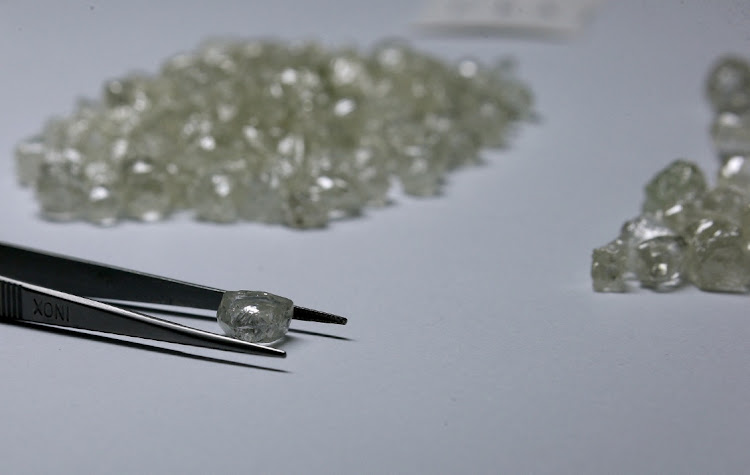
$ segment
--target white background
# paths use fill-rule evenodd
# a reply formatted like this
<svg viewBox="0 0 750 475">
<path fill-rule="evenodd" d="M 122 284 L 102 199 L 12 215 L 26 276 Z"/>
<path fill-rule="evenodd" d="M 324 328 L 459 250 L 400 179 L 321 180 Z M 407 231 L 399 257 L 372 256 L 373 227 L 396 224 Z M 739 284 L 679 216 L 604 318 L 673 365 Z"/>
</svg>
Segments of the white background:
<svg viewBox="0 0 750 475">
<path fill-rule="evenodd" d="M 747 473 L 750 426 L 750 318 L 747 296 L 708 294 L 690 288 L 670 294 L 601 295 L 590 291 L 590 250 L 614 237 L 623 221 L 639 212 L 643 183 L 677 156 L 695 160 L 713 176 L 717 167 L 706 131 L 711 117 L 701 89 L 708 67 L 720 54 L 731 51 L 750 55 L 750 6 L 744 1 L 614 1 L 606 4 L 584 34 L 564 43 L 508 38 L 432 38 L 416 35 L 410 25 L 417 16 L 418 4 L 392 1 L 164 2 L 33 2 L 0 0 L 0 240 L 229 289 L 263 289 L 293 298 L 297 303 L 350 317 L 348 327 L 294 326 L 347 338 L 342 340 L 297 333 L 281 346 L 290 354 L 283 360 L 158 344 L 127 346 L 0 324 L 0 468 L 3 473 L 366 473 L 370 472 L 477 473 Z M 31 193 L 15 184 L 12 149 L 17 141 L 38 131 L 47 116 L 69 112 L 77 96 L 96 96 L 104 79 L 139 69 L 153 72 L 166 56 L 195 47 L 203 37 L 224 34 L 319 39 L 334 45 L 352 43 L 365 47 L 386 36 L 407 36 L 420 48 L 452 60 L 468 54 L 487 60 L 512 53 L 537 96 L 541 123 L 523 128 L 510 150 L 488 156 L 488 165 L 452 174 L 443 198 L 419 200 L 400 197 L 394 206 L 320 231 L 303 232 L 248 223 L 226 226 L 197 223 L 184 216 L 159 224 L 126 223 L 106 230 L 82 223 L 56 224 L 39 219 Z"/>
</svg>

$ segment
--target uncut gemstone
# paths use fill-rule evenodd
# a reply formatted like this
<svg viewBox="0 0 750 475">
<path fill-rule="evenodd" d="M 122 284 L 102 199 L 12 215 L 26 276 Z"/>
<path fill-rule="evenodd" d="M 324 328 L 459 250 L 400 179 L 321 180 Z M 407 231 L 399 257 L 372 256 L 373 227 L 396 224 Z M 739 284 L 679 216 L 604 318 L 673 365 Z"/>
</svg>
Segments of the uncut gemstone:
<svg viewBox="0 0 750 475">
<path fill-rule="evenodd" d="M 740 112 L 750 109 L 750 64 L 742 58 L 735 56 L 725 56 L 716 62 L 709 74 L 706 85 L 707 96 L 717 112 L 727 111 Z"/>
<path fill-rule="evenodd" d="M 104 85 L 104 99 L 106 104 L 111 107 L 118 107 L 122 106 L 129 107 L 140 110 L 146 107 L 148 101 L 147 94 L 145 90 L 147 78 L 142 77 L 132 76 L 121 79 L 111 80 Z"/>
<path fill-rule="evenodd" d="M 747 292 L 750 288 L 750 260 L 740 226 L 728 220 L 720 218 L 703 219 L 691 225 L 686 236 L 688 247 L 686 263 L 689 278 L 692 283 L 703 290 L 723 292 Z"/>
<path fill-rule="evenodd" d="M 636 276 L 642 286 L 656 290 L 663 291 L 673 290 L 681 285 L 684 279 L 685 242 L 680 236 L 659 236 L 642 242 L 637 247 L 637 258 L 635 268 Z"/>
<path fill-rule="evenodd" d="M 409 160 L 405 160 L 399 170 L 398 176 L 404 192 L 409 195 L 424 197 L 434 196 L 440 193 L 443 181 L 442 173 L 430 171 L 429 159 L 419 157 Z"/>
<path fill-rule="evenodd" d="M 591 276 L 594 290 L 598 292 L 627 292 L 627 285 L 625 279 L 627 268 L 627 251 L 622 241 L 618 239 L 602 247 L 594 249 L 592 256 Z"/>
<path fill-rule="evenodd" d="M 195 190 L 197 196 L 194 200 L 195 204 L 196 215 L 199 219 L 209 221 L 220 223 L 230 223 L 238 220 L 238 211 L 236 201 L 236 181 L 231 175 L 220 173 L 202 177 Z"/>
<path fill-rule="evenodd" d="M 360 213 L 362 200 L 353 183 L 342 177 L 330 176 L 322 175 L 316 181 L 316 185 L 320 190 L 320 196 L 323 203 L 329 210 L 329 217 L 336 219 L 346 217 L 354 216 Z"/>
<path fill-rule="evenodd" d="M 750 111 L 743 114 L 737 114 L 729 112 L 725 112 L 720 114 L 715 118 L 710 130 L 710 134 L 714 144 L 714 147 L 721 158 L 725 160 L 735 155 L 745 155 L 750 154 Z"/>
<path fill-rule="evenodd" d="M 321 196 L 320 189 L 315 186 L 311 186 L 304 190 L 290 193 L 288 200 L 284 209 L 283 222 L 290 227 L 300 229 L 306 229 L 323 228 L 327 226 L 329 219 L 329 212 L 321 200 Z"/>
<path fill-rule="evenodd" d="M 23 186 L 33 185 L 37 180 L 39 173 L 39 169 L 44 160 L 47 150 L 41 137 L 34 137 L 19 143 L 15 149 L 16 169 L 19 181 Z"/>
<path fill-rule="evenodd" d="M 642 215 L 625 222 L 622 227 L 619 237 L 626 251 L 627 259 L 627 276 L 629 277 L 631 273 L 635 271 L 636 264 L 636 251 L 638 246 L 643 242 L 661 236 L 673 236 L 675 232 L 653 216 L 649 215 Z"/>
<path fill-rule="evenodd" d="M 656 175 L 645 187 L 646 198 L 643 205 L 643 212 L 658 212 L 668 214 L 672 208 L 700 197 L 706 191 L 706 180 L 701 170 L 696 164 L 682 160 L 676 160 Z"/>
<path fill-rule="evenodd" d="M 283 222 L 285 197 L 277 184 L 259 179 L 249 179 L 242 184 L 238 192 L 239 210 L 242 217 L 247 220 L 270 224 Z"/>
<path fill-rule="evenodd" d="M 116 223 L 119 218 L 121 207 L 121 197 L 118 191 L 109 186 L 103 184 L 94 186 L 88 193 L 86 203 L 84 207 L 83 216 L 87 221 L 103 226 L 110 226 Z"/>
<path fill-rule="evenodd" d="M 67 162 L 44 163 L 40 168 L 36 186 L 36 193 L 44 216 L 52 220 L 63 221 L 75 219 L 79 216 L 84 203 L 84 193 L 79 179 L 80 173 L 80 167 L 75 164 Z"/>
<path fill-rule="evenodd" d="M 287 333 L 293 313 L 293 302 L 289 299 L 266 292 L 258 291 L 246 291 L 229 291 L 224 293 L 219 307 L 217 311 L 217 321 L 227 336 L 233 337 L 254 343 L 270 343 L 281 338 Z"/>
<path fill-rule="evenodd" d="M 138 158 L 126 163 L 124 168 L 125 194 L 126 203 L 125 212 L 131 218 L 148 222 L 159 220 L 171 213 L 173 198 L 169 184 L 166 180 L 166 173 L 163 165 L 147 158 Z"/>
</svg>

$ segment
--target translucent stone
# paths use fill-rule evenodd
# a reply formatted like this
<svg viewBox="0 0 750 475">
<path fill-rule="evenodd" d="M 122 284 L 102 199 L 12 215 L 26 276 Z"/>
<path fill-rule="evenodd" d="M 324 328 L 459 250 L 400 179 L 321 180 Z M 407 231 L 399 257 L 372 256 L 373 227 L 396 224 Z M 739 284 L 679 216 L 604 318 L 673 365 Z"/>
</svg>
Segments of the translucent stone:
<svg viewBox="0 0 750 475">
<path fill-rule="evenodd" d="M 685 211 L 684 204 L 693 201 L 701 196 L 706 191 L 706 180 L 700 168 L 693 163 L 682 160 L 676 160 L 656 175 L 645 187 L 646 198 L 643 205 L 643 211 L 647 213 L 657 213 L 665 215 L 678 222 L 677 215 Z"/>
<path fill-rule="evenodd" d="M 286 199 L 285 193 L 281 188 L 278 178 L 268 175 L 259 175 L 254 177 L 248 177 L 242 184 L 238 192 L 238 204 L 240 215 L 247 220 L 271 224 L 281 223 L 283 219 Z"/>
<path fill-rule="evenodd" d="M 329 211 L 329 217 L 333 219 L 337 219 L 354 216 L 360 213 L 362 205 L 362 200 L 353 183 L 349 180 L 343 177 L 322 175 L 318 177 L 315 183 L 320 192 L 320 198 L 324 205 Z"/>
<path fill-rule="evenodd" d="M 406 194 L 417 196 L 433 196 L 440 193 L 443 181 L 443 176 L 447 166 L 446 156 L 440 154 L 437 148 L 439 135 L 418 129 L 417 127 L 396 127 L 390 129 L 388 137 L 394 153 L 398 153 L 396 160 L 395 170 L 403 189 Z"/>
<path fill-rule="evenodd" d="M 92 187 L 87 196 L 87 200 L 84 207 L 83 216 L 87 221 L 103 226 L 110 226 L 116 223 L 119 218 L 121 210 L 121 197 L 119 193 L 107 185 L 100 184 Z"/>
<path fill-rule="evenodd" d="M 726 111 L 739 112 L 750 110 L 750 64 L 742 58 L 735 56 L 725 56 L 716 62 L 709 74 L 706 85 L 707 95 L 715 110 L 719 112 Z"/>
<path fill-rule="evenodd" d="M 166 175 L 164 166 L 148 158 L 137 158 L 125 163 L 124 176 L 125 213 L 131 218 L 148 222 L 157 221 L 162 219 L 172 212 L 172 194 L 169 184 L 165 179 Z"/>
<path fill-rule="evenodd" d="M 701 220 L 693 224 L 686 235 L 688 250 L 686 259 L 689 279 L 695 285 L 703 290 L 723 292 L 747 292 L 750 288 L 750 256 L 747 251 L 740 227 L 736 223 L 720 218 Z"/>
<path fill-rule="evenodd" d="M 47 150 L 42 137 L 34 137 L 22 142 L 17 145 L 15 150 L 16 166 L 17 175 L 21 184 L 25 186 L 33 185 L 37 180 L 39 173 L 39 169 L 44 160 Z"/>
<path fill-rule="evenodd" d="M 402 72 L 407 66 L 408 58 L 411 54 L 411 48 L 406 42 L 396 39 L 390 39 L 377 44 L 374 48 L 372 53 L 378 66 L 384 70 L 396 73 Z"/>
<path fill-rule="evenodd" d="M 745 155 L 750 154 L 750 112 L 739 115 L 731 112 L 725 112 L 720 114 L 715 118 L 710 131 L 714 146 L 720 157 L 725 160 L 736 155 Z"/>
<path fill-rule="evenodd" d="M 386 159 L 380 154 L 385 154 L 384 147 L 379 147 L 374 144 L 361 144 L 352 152 L 354 159 L 351 163 L 351 167 L 346 170 L 356 178 L 360 195 L 367 206 L 385 206 L 388 202 L 388 191 L 390 187 L 390 174 L 388 168 Z"/>
<path fill-rule="evenodd" d="M 293 313 L 293 302 L 289 299 L 266 292 L 254 291 L 229 291 L 224 293 L 217 312 L 217 321 L 227 336 L 244 340 L 253 343 L 271 343 L 285 336 L 288 330 Z"/>
<path fill-rule="evenodd" d="M 425 158 L 419 157 L 407 161 L 403 161 L 399 169 L 398 177 L 402 185 L 403 191 L 407 194 L 415 196 L 427 197 L 436 195 L 440 193 L 443 181 L 442 173 L 430 173 L 429 159 Z"/>
<path fill-rule="evenodd" d="M 222 173 L 218 173 L 203 177 L 194 191 L 198 197 L 194 198 L 196 214 L 199 219 L 221 223 L 230 223 L 238 220 L 238 211 L 236 191 L 237 186 L 234 178 L 230 175 Z"/>
<path fill-rule="evenodd" d="M 78 218 L 82 210 L 84 202 L 84 193 L 79 176 L 81 172 L 79 165 L 68 162 L 53 162 L 41 164 L 39 174 L 36 184 L 36 192 L 44 217 L 59 221 L 66 221 Z"/>
<path fill-rule="evenodd" d="M 306 190 L 302 190 L 290 193 L 284 211 L 283 222 L 290 227 L 301 229 L 307 229 L 322 228 L 327 226 L 329 219 L 329 211 L 321 200 L 320 189 L 316 186 L 309 186 Z"/>
<path fill-rule="evenodd" d="M 667 291 L 675 289 L 683 283 L 685 254 L 686 243 L 680 236 L 659 236 L 641 242 L 637 247 L 636 276 L 642 286 L 660 291 Z"/>
<path fill-rule="evenodd" d="M 594 290 L 598 292 L 627 292 L 627 284 L 625 279 L 627 262 L 627 250 L 621 240 L 617 239 L 602 247 L 594 249 L 592 256 L 591 276 Z"/>
<path fill-rule="evenodd" d="M 618 239 L 622 244 L 626 253 L 626 265 L 625 278 L 633 277 L 636 271 L 637 253 L 638 246 L 643 242 L 661 236 L 672 236 L 676 233 L 652 215 L 642 215 L 625 222 L 623 225 Z"/>
<path fill-rule="evenodd" d="M 119 107 L 123 106 L 130 107 L 137 110 L 142 110 L 146 108 L 148 104 L 148 97 L 146 91 L 146 78 L 138 76 L 132 76 L 127 78 L 111 80 L 105 83 L 104 90 L 104 95 L 105 103 L 111 107 Z"/>
</svg>

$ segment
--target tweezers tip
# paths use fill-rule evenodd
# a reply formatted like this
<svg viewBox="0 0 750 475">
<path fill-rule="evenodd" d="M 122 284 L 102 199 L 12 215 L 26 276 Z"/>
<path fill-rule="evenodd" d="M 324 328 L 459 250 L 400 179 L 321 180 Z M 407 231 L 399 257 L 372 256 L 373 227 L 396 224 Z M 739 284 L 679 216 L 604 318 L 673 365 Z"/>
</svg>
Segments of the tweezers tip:
<svg viewBox="0 0 750 475">
<path fill-rule="evenodd" d="M 304 307 L 295 306 L 294 311 L 293 318 L 297 320 L 308 321 L 312 321 L 322 323 L 328 323 L 333 324 L 346 325 L 348 321 L 347 318 L 329 313 L 311 309 Z"/>
</svg>

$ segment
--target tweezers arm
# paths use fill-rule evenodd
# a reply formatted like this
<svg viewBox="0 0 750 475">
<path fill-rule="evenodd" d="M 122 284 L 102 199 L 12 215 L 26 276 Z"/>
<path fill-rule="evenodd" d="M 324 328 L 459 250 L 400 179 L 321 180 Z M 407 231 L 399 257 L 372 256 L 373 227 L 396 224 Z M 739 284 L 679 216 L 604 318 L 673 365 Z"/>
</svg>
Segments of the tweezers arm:
<svg viewBox="0 0 750 475">
<path fill-rule="evenodd" d="M 237 352 L 261 354 L 267 356 L 285 357 L 284 351 L 195 329 L 164 320 L 62 292 L 0 277 L 0 317 L 22 321 L 83 329 L 169 342 Z"/>
<path fill-rule="evenodd" d="M 0 243 L 0 274 L 16 280 L 22 281 L 72 294 L 94 298 L 129 301 L 217 310 L 224 292 L 221 290 L 116 267 L 106 266 L 93 262 L 53 254 Z"/>
<path fill-rule="evenodd" d="M 19 247 L 0 242 L 0 274 L 12 279 L 72 294 L 98 299 L 187 307 L 216 311 L 220 304 L 224 294 L 222 290 L 117 267 L 107 266 L 93 262 Z M 335 315 L 303 307 L 295 306 L 293 319 L 345 325 L 348 319 Z"/>
</svg>

